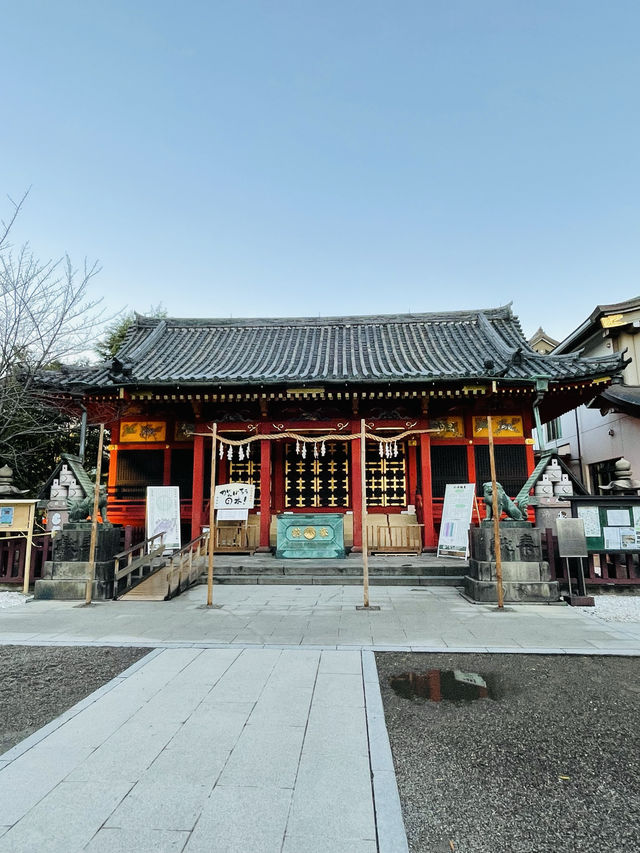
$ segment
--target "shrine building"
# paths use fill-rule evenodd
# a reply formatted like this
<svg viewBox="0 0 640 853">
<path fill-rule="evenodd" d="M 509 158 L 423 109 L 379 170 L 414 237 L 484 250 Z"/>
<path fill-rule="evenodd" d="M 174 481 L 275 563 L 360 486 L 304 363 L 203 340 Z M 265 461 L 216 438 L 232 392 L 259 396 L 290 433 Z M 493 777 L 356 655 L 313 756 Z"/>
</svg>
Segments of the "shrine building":
<svg viewBox="0 0 640 853">
<path fill-rule="evenodd" d="M 255 508 L 248 517 L 251 546 L 265 550 L 275 545 L 276 515 L 284 513 L 344 513 L 345 545 L 362 548 L 360 421 L 366 422 L 366 497 L 369 526 L 405 521 L 420 524 L 423 549 L 436 546 L 446 483 L 476 482 L 478 495 L 490 476 L 487 418 L 491 414 L 498 480 L 513 498 L 534 469 L 533 430 L 536 410 L 543 423 L 595 397 L 621 369 L 625 358 L 619 352 L 587 359 L 576 353 L 557 356 L 538 353 L 529 346 L 510 306 L 487 310 L 356 317 L 259 319 L 189 319 L 136 317 L 116 357 L 107 363 L 65 372 L 57 387 L 62 396 L 83 402 L 93 423 L 106 420 L 111 435 L 107 515 L 112 522 L 144 528 L 146 487 L 158 485 L 179 485 L 183 541 L 197 537 L 208 522 L 212 424 L 216 423 L 223 450 L 215 455 L 216 483 L 244 482 L 255 485 Z"/>
</svg>

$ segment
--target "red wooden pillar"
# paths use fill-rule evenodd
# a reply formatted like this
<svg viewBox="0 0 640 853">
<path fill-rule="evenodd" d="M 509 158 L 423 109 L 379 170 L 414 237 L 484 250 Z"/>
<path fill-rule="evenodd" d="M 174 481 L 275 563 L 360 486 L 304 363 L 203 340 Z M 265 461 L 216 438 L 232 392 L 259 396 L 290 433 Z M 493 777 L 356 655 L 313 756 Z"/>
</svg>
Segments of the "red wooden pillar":
<svg viewBox="0 0 640 853">
<path fill-rule="evenodd" d="M 409 438 L 407 444 L 407 465 L 408 487 L 408 503 L 415 506 L 416 501 L 417 479 L 417 441 L 413 438 Z"/>
<path fill-rule="evenodd" d="M 167 486 L 171 485 L 171 447 L 168 445 L 166 445 L 163 454 L 163 485 Z"/>
<path fill-rule="evenodd" d="M 420 441 L 421 486 L 422 492 L 424 533 L 423 544 L 425 548 L 435 548 L 437 544 L 437 540 L 434 525 L 431 468 L 430 452 L 431 446 L 431 439 L 430 434 L 420 434 Z"/>
<path fill-rule="evenodd" d="M 270 547 L 271 505 L 271 441 L 263 438 L 260 442 L 260 457 L 261 461 L 260 476 L 260 528 L 259 551 L 268 551 Z"/>
<path fill-rule="evenodd" d="M 117 478 L 118 456 L 118 444 L 113 444 L 110 448 L 109 469 L 107 483 L 107 494 L 108 498 L 107 509 L 107 517 L 109 520 L 109 505 L 114 506 L 113 501 L 115 501 Z M 112 434 L 119 435 L 119 429 L 113 433 Z"/>
<path fill-rule="evenodd" d="M 204 436 L 197 434 L 194 437 L 193 470 L 192 507 L 191 534 L 191 538 L 194 539 L 200 535 L 201 531 L 203 507 L 204 467 Z M 204 424 L 196 424 L 195 429 L 196 433 L 204 432 Z"/>
<path fill-rule="evenodd" d="M 355 439 L 350 441 L 351 465 L 350 464 L 351 473 L 351 504 L 353 519 L 353 546 L 352 550 L 355 552 L 361 552 L 363 539 L 362 532 L 362 520 L 361 516 L 362 492 L 361 455 L 360 439 Z M 352 422 L 351 427 L 352 433 L 360 433 L 360 422 Z"/>
<path fill-rule="evenodd" d="M 525 437 L 526 460 L 527 468 L 527 477 L 532 474 L 536 464 L 534 454 L 533 439 L 530 438 L 535 426 L 532 414 L 529 410 L 525 409 L 523 412 L 523 429 Z"/>
<path fill-rule="evenodd" d="M 467 458 L 468 478 L 468 482 L 477 484 L 477 480 L 475 456 L 475 446 L 470 442 L 467 446 Z"/>
<path fill-rule="evenodd" d="M 536 464 L 534 454 L 534 449 L 532 444 L 525 444 L 526 451 L 527 473 L 527 477 L 532 474 Z"/>
</svg>

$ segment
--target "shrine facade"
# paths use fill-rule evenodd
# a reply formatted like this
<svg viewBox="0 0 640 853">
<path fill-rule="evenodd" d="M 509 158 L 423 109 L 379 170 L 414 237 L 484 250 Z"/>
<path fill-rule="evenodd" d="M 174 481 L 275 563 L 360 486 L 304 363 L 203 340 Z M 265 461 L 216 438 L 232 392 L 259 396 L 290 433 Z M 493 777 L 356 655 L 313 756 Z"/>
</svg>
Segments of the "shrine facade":
<svg viewBox="0 0 640 853">
<path fill-rule="evenodd" d="M 595 396 L 624 365 L 619 352 L 597 358 L 544 355 L 530 349 L 510 306 L 480 311 L 359 317 L 274 319 L 155 319 L 138 316 L 112 362 L 68 372 L 58 380 L 57 394 L 84 402 L 94 423 L 107 420 L 111 435 L 107 514 L 111 522 L 144 527 L 146 487 L 167 484 L 179 487 L 184 540 L 197 537 L 209 519 L 209 487 L 212 461 L 210 433 L 214 422 L 222 442 L 214 460 L 216 483 L 243 482 L 255 485 L 255 509 L 250 513 L 249 530 L 253 546 L 266 550 L 275 546 L 276 516 L 285 513 L 343 513 L 345 544 L 359 550 L 364 542 L 359 508 L 362 500 L 360 433 L 362 418 L 367 428 L 366 475 L 367 526 L 420 523 L 422 548 L 436 546 L 446 483 L 472 482 L 480 495 L 483 483 L 490 479 L 487 416 L 491 415 L 498 479 L 512 497 L 522 488 L 534 467 L 532 434 L 535 407 L 544 422 Z"/>
</svg>

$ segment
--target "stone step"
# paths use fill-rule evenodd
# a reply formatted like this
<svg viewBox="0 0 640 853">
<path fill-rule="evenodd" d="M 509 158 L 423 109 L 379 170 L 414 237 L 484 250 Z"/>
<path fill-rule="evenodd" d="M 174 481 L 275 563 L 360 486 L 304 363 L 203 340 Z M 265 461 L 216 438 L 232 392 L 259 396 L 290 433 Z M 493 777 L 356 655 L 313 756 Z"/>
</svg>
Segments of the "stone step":
<svg viewBox="0 0 640 853">
<path fill-rule="evenodd" d="M 363 567 L 351 564 L 346 566 L 343 561 L 336 561 L 331 565 L 327 566 L 307 565 L 291 565 L 279 563 L 268 566 L 256 566 L 249 563 L 235 566 L 223 565 L 214 562 L 214 573 L 219 576 L 242 576 L 247 575 L 279 577 L 283 576 L 310 577 L 319 575 L 340 578 L 352 576 L 361 576 Z M 395 566 L 369 566 L 369 573 L 371 577 L 380 576 L 420 576 L 425 577 L 446 576 L 457 577 L 462 574 L 460 566 L 444 566 L 425 567 L 417 570 L 416 566 L 408 565 L 399 565 Z M 206 571 L 205 565 L 201 570 Z"/>
<path fill-rule="evenodd" d="M 324 585 L 362 585 L 362 576 L 350 575 L 283 575 L 254 574 L 236 575 L 218 575 L 214 574 L 214 584 L 249 584 L 272 585 L 294 585 L 298 586 L 323 584 Z M 400 586 L 464 586 L 464 575 L 432 576 L 400 575 L 373 575 L 368 579 L 371 586 L 379 585 Z M 207 584 L 207 575 L 201 575 L 199 583 Z"/>
</svg>

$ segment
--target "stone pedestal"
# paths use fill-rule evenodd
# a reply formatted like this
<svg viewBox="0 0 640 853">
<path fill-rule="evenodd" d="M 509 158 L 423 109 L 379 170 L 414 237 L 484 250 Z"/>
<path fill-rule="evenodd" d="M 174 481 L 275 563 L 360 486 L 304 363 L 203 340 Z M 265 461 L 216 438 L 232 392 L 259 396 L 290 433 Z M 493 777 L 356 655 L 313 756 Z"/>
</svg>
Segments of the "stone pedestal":
<svg viewBox="0 0 640 853">
<path fill-rule="evenodd" d="M 40 599 L 84 600 L 89 569 L 89 553 L 91 533 L 91 522 L 72 522 L 64 525 L 64 529 L 53 538 L 52 560 L 45 562 L 41 579 L 36 580 L 33 597 Z M 93 599 L 109 599 L 113 597 L 114 562 L 113 557 L 121 550 L 122 528 L 107 523 L 98 525 L 97 532 L 95 573 L 92 594 Z"/>
<path fill-rule="evenodd" d="M 527 522 L 504 521 L 500 523 L 500 539 L 502 562 L 503 590 L 505 602 L 536 603 L 546 603 L 559 600 L 558 582 L 551 581 L 548 563 L 542 559 L 541 531 Z M 469 575 L 465 576 L 465 592 L 474 600 L 484 602 L 497 602 L 497 589 L 493 521 L 485 522 L 479 527 L 470 528 L 470 543 Z"/>
<path fill-rule="evenodd" d="M 88 561 L 91 535 L 91 522 L 69 522 L 64 525 L 62 530 L 53 539 L 53 561 L 69 562 Z M 97 536 L 95 558 L 97 562 L 109 561 L 121 548 L 122 528 L 108 523 L 102 523 L 97 525 Z"/>
</svg>

